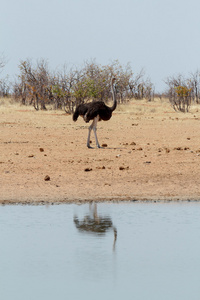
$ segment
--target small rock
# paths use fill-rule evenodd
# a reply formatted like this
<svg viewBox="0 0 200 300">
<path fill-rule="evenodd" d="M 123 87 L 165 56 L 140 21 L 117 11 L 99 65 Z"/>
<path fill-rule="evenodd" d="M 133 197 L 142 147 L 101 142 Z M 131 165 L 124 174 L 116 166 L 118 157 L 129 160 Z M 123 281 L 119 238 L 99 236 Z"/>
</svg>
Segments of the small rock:
<svg viewBox="0 0 200 300">
<path fill-rule="evenodd" d="M 131 142 L 130 145 L 136 145 L 136 143 L 135 142 Z"/>
<path fill-rule="evenodd" d="M 175 147 L 174 150 L 179 150 L 177 151 L 183 150 L 182 147 Z"/>
<path fill-rule="evenodd" d="M 99 166 L 95 168 L 98 169 L 105 169 L 105 166 L 101 166 L 103 167 Z"/>
<path fill-rule="evenodd" d="M 50 181 L 50 176 L 48 175 L 46 175 L 44 179 L 46 181 Z"/>
<path fill-rule="evenodd" d="M 120 165 L 119 170 L 128 170 L 129 168 L 129 166 L 125 167 L 121 166 Z"/>
<path fill-rule="evenodd" d="M 40 152 L 44 152 L 44 149 L 43 148 L 39 148 Z"/>
<path fill-rule="evenodd" d="M 84 171 L 87 172 L 92 171 L 92 168 L 85 168 Z"/>
<path fill-rule="evenodd" d="M 101 147 L 105 147 L 109 146 L 105 143 L 101 145 L 103 146 Z"/>
</svg>

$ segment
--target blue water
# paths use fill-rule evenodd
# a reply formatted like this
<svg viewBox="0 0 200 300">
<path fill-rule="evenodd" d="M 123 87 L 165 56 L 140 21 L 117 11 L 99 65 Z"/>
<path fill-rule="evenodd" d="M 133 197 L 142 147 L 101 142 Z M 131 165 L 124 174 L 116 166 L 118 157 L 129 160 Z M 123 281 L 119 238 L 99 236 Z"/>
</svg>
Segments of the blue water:
<svg viewBox="0 0 200 300">
<path fill-rule="evenodd" d="M 200 203 L 191 202 L 173 203 L 128 203 L 98 203 L 97 206 L 88 204 L 80 205 L 72 204 L 48 206 L 0 206 L 0 292 L 2 300 L 33 300 L 96 299 L 131 299 L 142 300 L 146 299 L 161 300 L 185 299 L 199 300 L 200 294 Z"/>
</svg>

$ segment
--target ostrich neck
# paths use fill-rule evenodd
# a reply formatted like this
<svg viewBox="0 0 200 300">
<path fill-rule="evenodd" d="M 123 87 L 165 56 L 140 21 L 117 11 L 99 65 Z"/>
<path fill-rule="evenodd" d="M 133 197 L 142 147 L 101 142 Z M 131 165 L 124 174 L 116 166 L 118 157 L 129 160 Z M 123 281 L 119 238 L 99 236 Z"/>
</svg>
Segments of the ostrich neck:
<svg viewBox="0 0 200 300">
<path fill-rule="evenodd" d="M 116 95 L 113 85 L 113 80 L 111 83 L 111 87 L 113 102 L 113 106 L 110 108 L 112 112 L 113 111 L 116 109 L 117 105 Z"/>
</svg>

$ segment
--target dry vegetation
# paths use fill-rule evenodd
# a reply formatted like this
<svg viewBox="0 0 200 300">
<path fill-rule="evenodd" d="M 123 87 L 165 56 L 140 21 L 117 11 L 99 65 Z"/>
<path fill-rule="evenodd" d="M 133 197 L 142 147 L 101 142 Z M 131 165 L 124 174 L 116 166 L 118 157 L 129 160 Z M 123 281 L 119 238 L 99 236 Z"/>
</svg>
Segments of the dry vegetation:
<svg viewBox="0 0 200 300">
<path fill-rule="evenodd" d="M 167 200 L 184 199 L 200 200 L 199 188 L 200 182 L 200 145 L 199 128 L 200 114 L 197 107 L 191 107 L 191 113 L 184 114 L 174 111 L 167 100 L 157 99 L 151 102 L 144 100 L 133 100 L 125 105 L 119 105 L 112 118 L 109 122 L 98 122 L 98 135 L 100 143 L 105 149 L 87 149 L 86 144 L 88 125 L 81 119 L 74 123 L 71 116 L 61 111 L 56 110 L 40 111 L 35 111 L 33 107 L 22 106 L 18 104 L 13 104 L 11 100 L 0 99 L 0 126 L 1 130 L 0 143 L 0 170 L 1 192 L 0 199 L 2 203 L 49 203 L 74 201 L 134 200 Z M 92 135 L 92 145 L 94 145 L 94 140 Z"/>
</svg>

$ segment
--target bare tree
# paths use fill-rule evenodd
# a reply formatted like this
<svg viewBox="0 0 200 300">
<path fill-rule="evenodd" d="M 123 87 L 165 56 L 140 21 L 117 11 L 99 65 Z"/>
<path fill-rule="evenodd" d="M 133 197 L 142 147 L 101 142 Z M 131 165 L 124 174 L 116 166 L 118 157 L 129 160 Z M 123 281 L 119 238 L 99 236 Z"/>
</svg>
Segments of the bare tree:
<svg viewBox="0 0 200 300">
<path fill-rule="evenodd" d="M 22 104 L 24 100 L 24 94 L 30 98 L 32 98 L 31 99 L 30 103 L 33 104 L 34 108 L 39 111 L 39 104 L 41 108 L 41 109 L 45 110 L 46 108 L 46 103 L 48 103 L 49 97 L 49 90 L 50 92 L 49 83 L 49 74 L 47 62 L 45 60 L 41 59 L 42 60 L 38 61 L 36 66 L 34 67 L 31 61 L 32 60 L 21 61 L 19 68 L 20 68 L 21 73 L 19 77 L 19 78 L 21 82 Z"/>
<path fill-rule="evenodd" d="M 168 86 L 168 90 L 167 93 L 171 104 L 174 109 L 174 110 L 178 110 L 184 112 L 188 112 L 191 104 L 192 96 L 192 89 L 190 85 L 190 81 L 186 80 L 180 73 L 178 76 L 173 76 L 168 78 L 165 82 Z"/>
<path fill-rule="evenodd" d="M 5 66 L 7 62 L 5 55 L 2 53 L 0 55 L 0 71 L 2 71 L 2 70 Z"/>
<path fill-rule="evenodd" d="M 11 84 L 9 81 L 9 77 L 7 75 L 5 78 L 1 78 L 0 81 L 0 96 L 2 97 L 6 97 L 8 96 L 10 92 Z M 3 69 L 5 66 L 7 62 L 5 55 L 3 54 L 4 53 L 0 54 L 0 74 L 3 70 Z"/>
<path fill-rule="evenodd" d="M 10 84 L 9 79 L 7 75 L 6 77 L 1 79 L 0 82 L 0 96 L 3 97 L 8 97 L 10 93 L 11 83 Z"/>
<path fill-rule="evenodd" d="M 188 81 L 189 84 L 192 90 L 193 101 L 197 103 L 198 105 L 200 102 L 200 74 L 199 70 L 195 71 L 197 72 L 191 73 L 191 77 Z"/>
<path fill-rule="evenodd" d="M 20 99 L 22 104 L 32 104 L 36 110 L 45 109 L 47 104 L 53 105 L 55 109 L 63 109 L 69 113 L 73 113 L 75 107 L 82 103 L 90 101 L 102 101 L 106 102 L 112 97 L 110 89 L 110 84 L 111 77 L 115 76 L 117 80 L 115 87 L 117 100 L 118 103 L 123 103 L 128 99 L 132 98 L 141 99 L 145 97 L 150 101 L 152 98 L 153 85 L 149 79 L 145 79 L 143 70 L 138 74 L 135 75 L 132 70 L 130 64 L 123 66 L 117 61 L 113 61 L 108 65 L 103 65 L 97 64 L 95 60 L 86 61 L 83 66 L 68 68 L 64 65 L 63 69 L 53 73 L 49 71 L 48 63 L 43 59 L 40 60 L 34 65 L 30 59 L 25 60 L 27 61 L 21 61 L 19 66 L 20 70 L 20 74 L 17 79 L 14 85 L 14 92 L 15 98 Z"/>
</svg>

